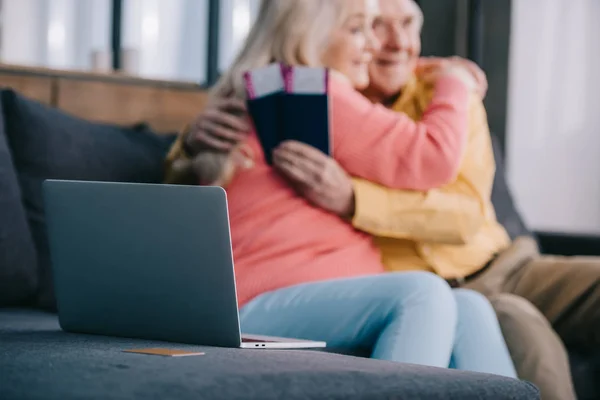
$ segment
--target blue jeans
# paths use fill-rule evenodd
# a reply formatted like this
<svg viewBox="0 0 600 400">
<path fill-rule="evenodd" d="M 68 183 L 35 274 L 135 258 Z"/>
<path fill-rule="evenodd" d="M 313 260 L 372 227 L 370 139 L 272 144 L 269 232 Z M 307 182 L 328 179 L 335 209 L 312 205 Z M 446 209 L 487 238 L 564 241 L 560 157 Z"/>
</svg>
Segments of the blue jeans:
<svg viewBox="0 0 600 400">
<path fill-rule="evenodd" d="M 402 272 L 297 285 L 262 294 L 243 307 L 240 312 L 241 329 L 245 333 L 327 341 L 328 347 L 340 349 L 372 349 L 372 358 L 439 367 L 444 367 L 516 377 L 516 373 L 505 343 L 493 309 L 485 297 L 473 291 L 460 289 L 453 291 L 442 278 L 427 272 Z"/>
</svg>

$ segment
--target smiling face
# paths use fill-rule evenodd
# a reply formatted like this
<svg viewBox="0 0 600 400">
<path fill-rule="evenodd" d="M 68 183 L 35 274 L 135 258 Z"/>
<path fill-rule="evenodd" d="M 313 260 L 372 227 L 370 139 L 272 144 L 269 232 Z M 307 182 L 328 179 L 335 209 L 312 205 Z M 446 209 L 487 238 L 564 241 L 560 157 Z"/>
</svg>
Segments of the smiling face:
<svg viewBox="0 0 600 400">
<path fill-rule="evenodd" d="M 345 75 L 357 89 L 364 89 L 369 83 L 369 65 L 373 57 L 373 52 L 379 50 L 379 44 L 373 34 L 373 21 L 379 17 L 378 0 L 344 0 L 344 17 L 341 24 L 333 33 L 324 54 L 323 64 Z"/>
<path fill-rule="evenodd" d="M 423 19 L 421 11 L 413 0 L 379 0 L 380 16 L 374 19 L 373 25 L 374 33 L 381 45 L 380 49 L 375 54 L 369 69 L 370 75 L 370 81 L 369 94 L 384 99 L 398 94 L 410 79 L 417 64 L 421 49 L 421 43 L 420 36 Z"/>
</svg>

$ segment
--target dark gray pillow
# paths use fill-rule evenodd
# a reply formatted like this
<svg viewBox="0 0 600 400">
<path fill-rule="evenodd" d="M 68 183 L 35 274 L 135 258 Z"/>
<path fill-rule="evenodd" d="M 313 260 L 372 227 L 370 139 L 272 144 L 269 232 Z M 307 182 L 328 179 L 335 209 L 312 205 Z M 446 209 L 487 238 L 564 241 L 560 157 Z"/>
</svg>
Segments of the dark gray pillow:
<svg viewBox="0 0 600 400">
<path fill-rule="evenodd" d="M 21 201 L 21 193 L 5 134 L 4 124 L 0 124 L 0 307 L 24 305 L 33 297 L 37 288 L 37 266 L 36 251 L 29 228 L 25 211 Z"/>
<path fill-rule="evenodd" d="M 143 125 L 130 128 L 94 123 L 74 117 L 21 96 L 9 89 L 1 93 L 6 133 L 11 151 L 31 232 L 37 249 L 40 283 L 40 291 L 37 303 L 43 308 L 53 309 L 55 305 L 42 195 L 42 182 L 46 179 L 156 183 L 162 182 L 164 157 L 175 135 L 159 136 Z"/>
<path fill-rule="evenodd" d="M 499 222 L 506 230 L 511 238 L 514 239 L 519 236 L 531 235 L 516 207 L 506 179 L 504 158 L 500 141 L 498 137 L 492 134 L 492 141 L 496 166 L 496 173 L 493 185 L 492 196 L 492 202 L 495 209 L 497 218 Z"/>
</svg>

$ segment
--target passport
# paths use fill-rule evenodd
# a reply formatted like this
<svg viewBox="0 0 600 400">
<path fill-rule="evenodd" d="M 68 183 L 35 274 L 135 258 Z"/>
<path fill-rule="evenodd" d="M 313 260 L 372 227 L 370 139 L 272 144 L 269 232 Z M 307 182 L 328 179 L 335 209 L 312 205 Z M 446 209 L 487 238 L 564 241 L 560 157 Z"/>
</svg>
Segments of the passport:
<svg viewBox="0 0 600 400">
<path fill-rule="evenodd" d="M 292 140 L 304 143 L 313 147 L 328 155 L 332 154 L 332 146 L 330 132 L 330 105 L 328 93 L 329 69 L 300 66 L 289 66 L 279 63 L 274 63 L 266 66 L 248 71 L 244 75 L 248 111 L 263 150 L 267 164 L 272 165 L 272 152 L 282 142 L 286 140 Z"/>
<path fill-rule="evenodd" d="M 274 63 L 269 65 L 246 72 L 244 76 L 247 99 L 247 106 L 249 114 L 262 147 L 267 163 L 272 165 L 272 151 L 284 140 L 283 129 L 283 99 L 285 95 L 282 68 L 281 64 Z"/>
<path fill-rule="evenodd" d="M 330 133 L 329 107 L 330 107 L 328 92 L 329 70 L 325 68 L 319 68 L 299 66 L 283 68 L 284 77 L 285 93 L 283 100 L 283 134 L 285 140 L 295 140 L 309 145 L 330 156 L 332 148 Z"/>
</svg>

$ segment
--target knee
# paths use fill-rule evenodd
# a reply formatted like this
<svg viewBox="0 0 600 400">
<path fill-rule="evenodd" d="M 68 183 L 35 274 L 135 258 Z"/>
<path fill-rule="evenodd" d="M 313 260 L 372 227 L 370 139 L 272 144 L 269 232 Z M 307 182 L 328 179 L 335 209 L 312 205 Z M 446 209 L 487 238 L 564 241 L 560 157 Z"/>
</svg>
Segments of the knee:
<svg viewBox="0 0 600 400">
<path fill-rule="evenodd" d="M 536 367 L 535 371 L 546 372 L 560 379 L 555 371 L 568 371 L 568 356 L 564 344 L 547 319 L 529 300 L 516 295 L 504 293 L 491 296 L 490 300 L 496 313 L 509 350 L 521 375 L 528 380 L 532 366 L 542 365 L 541 369 Z"/>
<path fill-rule="evenodd" d="M 467 289 L 454 289 L 454 297 L 455 297 L 459 315 L 459 318 L 475 318 L 482 319 L 480 318 L 496 319 L 495 311 L 490 302 L 485 296 L 475 291 Z"/>
<path fill-rule="evenodd" d="M 390 273 L 386 275 L 385 281 L 388 287 L 397 293 L 399 289 L 408 296 L 417 297 L 425 299 L 430 299 L 441 298 L 445 299 L 452 298 L 452 290 L 446 281 L 439 276 L 433 273 L 421 271 L 412 271 L 408 272 L 400 272 Z"/>
<path fill-rule="evenodd" d="M 434 315 L 444 314 L 445 318 L 456 319 L 456 302 L 452 290 L 446 281 L 437 275 L 428 272 L 414 271 L 409 272 L 389 273 L 385 280 L 386 289 L 382 288 L 382 293 L 388 290 L 392 290 L 398 303 L 404 307 L 408 306 L 413 307 L 418 307 L 429 314 Z"/>
<path fill-rule="evenodd" d="M 524 298 L 513 294 L 506 293 L 503 293 L 490 297 L 490 301 L 502 326 L 526 326 L 530 327 L 533 325 L 550 327 L 550 323 L 540 311 L 531 302 Z"/>
</svg>

